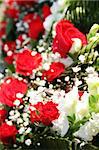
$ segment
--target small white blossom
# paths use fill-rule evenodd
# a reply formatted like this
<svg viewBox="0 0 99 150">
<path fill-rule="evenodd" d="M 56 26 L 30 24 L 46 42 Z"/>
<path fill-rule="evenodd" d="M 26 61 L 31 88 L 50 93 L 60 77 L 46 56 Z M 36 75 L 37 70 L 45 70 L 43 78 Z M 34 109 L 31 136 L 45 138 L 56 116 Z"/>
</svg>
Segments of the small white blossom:
<svg viewBox="0 0 99 150">
<path fill-rule="evenodd" d="M 28 128 L 25 132 L 26 134 L 27 132 L 27 134 L 31 132 L 32 130 L 29 126 Z"/>
<path fill-rule="evenodd" d="M 79 60 L 82 62 L 80 63 L 84 63 L 85 59 L 85 56 L 84 55 L 80 55 L 79 58 Z"/>
<path fill-rule="evenodd" d="M 10 126 L 14 125 L 13 124 L 12 121 L 7 121 L 6 123 Z"/>
<path fill-rule="evenodd" d="M 26 141 L 25 139 L 25 144 L 28 146 L 30 146 L 32 142 L 31 139 L 27 139 Z"/>
<path fill-rule="evenodd" d="M 73 70 L 73 72 L 77 73 L 78 72 L 82 69 L 81 68 L 77 66 L 72 68 Z"/>
<path fill-rule="evenodd" d="M 19 106 L 20 104 L 20 100 L 16 99 L 13 104 L 16 106 Z"/>
<path fill-rule="evenodd" d="M 18 130 L 19 134 L 23 134 L 25 132 L 25 128 L 23 127 L 22 127 Z"/>
<path fill-rule="evenodd" d="M 16 97 L 18 98 L 22 98 L 23 96 L 23 94 L 21 93 L 16 93 Z"/>
<path fill-rule="evenodd" d="M 72 40 L 73 42 L 72 47 L 71 47 L 69 52 L 73 54 L 76 52 L 77 52 L 81 49 L 82 45 L 82 43 L 80 39 L 78 38 L 73 38 Z"/>
</svg>

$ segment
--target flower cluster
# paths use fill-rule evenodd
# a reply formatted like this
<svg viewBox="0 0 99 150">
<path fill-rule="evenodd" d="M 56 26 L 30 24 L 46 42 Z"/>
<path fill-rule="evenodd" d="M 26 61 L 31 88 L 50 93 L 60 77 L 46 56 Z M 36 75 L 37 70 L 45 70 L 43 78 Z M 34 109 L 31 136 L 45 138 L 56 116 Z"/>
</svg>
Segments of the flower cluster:
<svg viewBox="0 0 99 150">
<path fill-rule="evenodd" d="M 58 137 L 58 139 L 62 138 L 72 140 L 76 138 L 80 138 L 85 141 L 92 141 L 94 137 L 99 133 L 99 94 L 98 57 L 99 33 L 99 25 L 95 24 L 86 36 L 73 25 L 70 21 L 65 18 L 65 5 L 59 1 L 53 3 L 51 2 L 33 0 L 25 1 L 21 0 L 19 1 L 5 0 L 4 5 L 5 3 L 4 20 L 0 24 L 0 40 L 2 53 L 6 62 L 6 68 L 4 74 L 0 73 L 0 142 L 12 148 L 18 148 L 26 146 L 33 146 L 31 147 L 40 146 L 43 138 Z M 55 19 L 56 14 L 61 16 L 59 18 Z M 47 24 L 51 20 L 47 31 Z M 57 11 L 53 9 L 57 7 Z"/>
</svg>

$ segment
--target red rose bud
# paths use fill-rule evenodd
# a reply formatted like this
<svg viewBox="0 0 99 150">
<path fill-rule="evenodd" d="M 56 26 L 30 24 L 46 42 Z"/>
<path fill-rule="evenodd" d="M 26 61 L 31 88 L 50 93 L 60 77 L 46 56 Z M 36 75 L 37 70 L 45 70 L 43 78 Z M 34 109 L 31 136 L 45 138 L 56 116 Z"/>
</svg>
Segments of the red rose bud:
<svg viewBox="0 0 99 150">
<path fill-rule="evenodd" d="M 73 38 L 79 38 L 82 42 L 83 45 L 87 44 L 87 40 L 85 35 L 82 33 L 76 28 L 74 26 L 70 21 L 66 20 L 61 20 L 56 26 L 56 35 L 53 41 L 53 45 L 52 46 L 54 54 L 56 52 L 60 53 L 61 57 L 66 57 L 71 47 L 73 42 L 72 39 Z"/>
<path fill-rule="evenodd" d="M 42 63 L 42 59 L 41 55 L 42 54 L 36 53 L 28 49 L 26 49 L 22 52 L 17 54 L 16 57 L 16 72 L 17 72 L 22 75 L 27 76 L 31 75 L 33 72 L 32 73 L 33 70 L 38 68 L 41 64 Z"/>
<path fill-rule="evenodd" d="M 80 100 L 81 98 L 84 93 L 84 91 L 80 91 L 79 89 L 78 93 Z"/>
<path fill-rule="evenodd" d="M 5 144 L 9 144 L 11 141 L 12 143 L 15 142 L 16 138 L 17 130 L 15 126 L 14 125 L 10 126 L 8 124 L 4 123 L 0 126 L 0 140 Z"/>
<path fill-rule="evenodd" d="M 16 19 L 19 17 L 19 10 L 18 9 L 11 7 L 13 8 L 8 8 L 5 12 L 6 15 L 11 18 Z"/>
<path fill-rule="evenodd" d="M 52 81 L 56 78 L 60 76 L 65 70 L 65 68 L 64 64 L 63 64 L 59 62 L 54 62 L 50 65 L 50 69 L 48 71 L 44 71 L 42 75 L 42 79 L 45 79 L 46 77 L 47 81 L 51 82 Z"/>
<path fill-rule="evenodd" d="M 58 118 L 59 117 L 59 113 L 57 108 L 57 104 L 56 104 L 51 101 L 49 102 L 48 102 L 45 104 L 44 104 L 40 102 L 35 105 L 34 106 L 36 110 L 35 111 L 31 111 L 31 121 L 32 123 L 37 122 L 39 122 L 40 124 L 40 122 L 47 126 L 51 125 L 52 121 Z"/>
<path fill-rule="evenodd" d="M 20 104 L 21 103 L 23 102 L 22 98 L 25 93 L 26 93 L 27 89 L 27 85 L 22 79 L 21 81 L 13 77 L 8 77 L 10 78 L 6 78 L 2 84 L 0 86 L 0 102 L 3 104 L 7 105 L 11 107 L 15 105 L 16 104 L 14 104 L 16 100 L 18 100 Z M 22 97 L 17 96 L 18 94 L 22 95 Z"/>
<path fill-rule="evenodd" d="M 37 40 L 38 36 L 39 38 L 40 33 L 43 33 L 44 31 L 43 22 L 39 15 L 36 15 L 32 21 L 30 22 L 29 27 L 29 32 L 28 33 L 30 38 L 35 39 L 33 40 Z"/>
<path fill-rule="evenodd" d="M 50 7 L 46 4 L 44 4 L 42 8 L 42 12 L 43 16 L 44 19 L 51 14 Z"/>
<path fill-rule="evenodd" d="M 33 15 L 33 13 L 29 13 L 27 14 L 23 17 L 23 21 L 29 23 L 33 22 L 32 21 L 36 16 L 35 12 Z"/>
<path fill-rule="evenodd" d="M 4 109 L 1 109 L 0 112 L 0 124 L 1 124 L 5 121 L 7 113 L 8 112 Z"/>
<path fill-rule="evenodd" d="M 7 22 L 6 21 L 2 21 L 1 23 L 0 21 L 0 38 L 5 35 L 6 35 L 6 28 Z"/>
</svg>

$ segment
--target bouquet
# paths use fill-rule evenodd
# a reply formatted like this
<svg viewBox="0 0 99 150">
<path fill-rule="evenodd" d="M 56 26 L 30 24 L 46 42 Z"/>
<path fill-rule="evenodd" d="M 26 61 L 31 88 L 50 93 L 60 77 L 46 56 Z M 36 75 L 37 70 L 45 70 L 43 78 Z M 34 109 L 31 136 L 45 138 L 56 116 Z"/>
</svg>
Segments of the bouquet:
<svg viewBox="0 0 99 150">
<path fill-rule="evenodd" d="M 5 62 L 5 70 L 0 73 L 0 142 L 0 149 L 17 149 L 15 150 L 24 149 L 63 149 L 69 150 L 74 149 L 99 149 L 98 139 L 99 141 L 99 75 L 98 77 L 99 65 L 98 51 L 99 41 L 99 24 L 94 24 L 87 35 L 84 34 L 75 27 L 74 24 L 65 18 L 65 14 L 68 3 L 59 0 L 55 2 L 49 1 L 40 1 L 32 0 L 28 1 L 16 0 L 15 1 L 9 0 L 4 3 L 5 7 L 3 20 L 0 24 L 0 38 L 2 56 Z"/>
</svg>

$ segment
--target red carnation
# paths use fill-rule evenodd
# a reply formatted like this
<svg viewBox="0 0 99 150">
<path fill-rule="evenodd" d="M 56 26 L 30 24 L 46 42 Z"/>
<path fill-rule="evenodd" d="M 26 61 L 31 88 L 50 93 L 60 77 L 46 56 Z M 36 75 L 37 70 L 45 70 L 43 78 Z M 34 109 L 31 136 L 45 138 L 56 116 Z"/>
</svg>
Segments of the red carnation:
<svg viewBox="0 0 99 150">
<path fill-rule="evenodd" d="M 1 84 L 0 87 L 0 102 L 6 105 L 10 106 L 14 106 L 15 99 L 16 100 L 20 100 L 18 101 L 23 102 L 21 97 L 17 97 L 17 95 L 18 93 L 23 94 L 25 94 L 27 90 L 27 85 L 23 80 L 21 81 L 13 77 L 8 77 L 10 78 L 7 78 L 3 81 L 5 82 Z"/>
<path fill-rule="evenodd" d="M 61 56 L 62 57 L 66 57 L 71 47 L 73 42 L 72 39 L 73 38 L 79 38 L 82 42 L 83 45 L 87 44 L 87 40 L 85 35 L 82 33 L 76 28 L 75 28 L 71 22 L 67 20 L 62 20 L 57 24 L 56 29 L 56 35 L 53 42 L 53 52 L 56 53 L 54 52 L 59 52 Z"/>
<path fill-rule="evenodd" d="M 5 144 L 7 144 L 11 142 L 15 142 L 17 131 L 16 127 L 14 125 L 12 126 L 7 125 L 9 124 L 3 123 L 0 127 L 0 140 Z"/>
<path fill-rule="evenodd" d="M 1 109 L 0 112 L 0 123 L 1 125 L 3 121 L 4 122 L 6 118 L 7 112 L 5 109 Z"/>
<path fill-rule="evenodd" d="M 52 122 L 54 120 L 58 118 L 59 117 L 59 113 L 57 108 L 57 104 L 56 104 L 51 101 L 49 102 L 48 102 L 45 104 L 44 104 L 40 102 L 38 104 L 34 105 L 34 106 L 36 110 L 35 111 L 31 111 L 31 121 L 32 123 L 36 122 L 40 122 L 44 124 L 45 125 L 49 126 Z"/>
<path fill-rule="evenodd" d="M 33 51 L 27 49 L 22 52 L 17 54 L 16 59 L 16 72 L 18 72 L 18 73 L 23 75 L 26 76 L 31 75 L 33 70 L 38 68 L 41 64 L 42 62 L 42 58 L 40 54 L 38 53 L 36 53 L 36 54 L 32 56 L 33 52 Z"/>
<path fill-rule="evenodd" d="M 42 79 L 46 78 L 47 80 L 47 81 L 51 82 L 52 81 L 56 78 L 58 77 L 64 72 L 65 68 L 64 64 L 63 64 L 59 62 L 53 62 L 51 65 L 49 70 L 48 71 L 44 71 L 42 75 Z"/>
<path fill-rule="evenodd" d="M 36 110 L 35 111 L 31 111 L 31 121 L 32 123 L 37 122 L 41 123 L 39 122 L 41 122 L 41 117 L 43 109 L 43 103 L 39 102 L 35 105 L 34 106 Z"/>
<path fill-rule="evenodd" d="M 40 33 L 43 33 L 44 29 L 43 24 L 43 22 L 39 15 L 36 15 L 32 21 L 30 22 L 29 27 L 29 32 L 28 33 L 29 35 L 32 39 L 37 40 L 38 36 L 39 38 Z"/>
<path fill-rule="evenodd" d="M 43 17 L 44 19 L 51 14 L 50 7 L 46 4 L 44 4 L 42 8 Z"/>
</svg>

